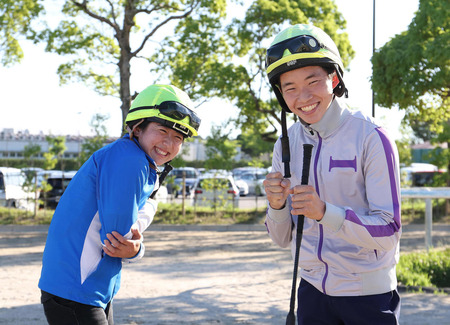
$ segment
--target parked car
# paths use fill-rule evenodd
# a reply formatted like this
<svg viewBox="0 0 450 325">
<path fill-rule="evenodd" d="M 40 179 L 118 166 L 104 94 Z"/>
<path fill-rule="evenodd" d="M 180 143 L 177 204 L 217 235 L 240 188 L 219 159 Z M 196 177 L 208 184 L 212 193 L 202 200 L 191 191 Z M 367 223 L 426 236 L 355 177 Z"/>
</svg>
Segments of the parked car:
<svg viewBox="0 0 450 325">
<path fill-rule="evenodd" d="M 40 200 L 45 201 L 45 203 L 40 207 L 44 206 L 55 209 L 61 197 L 72 179 L 75 175 L 77 171 L 53 171 L 49 172 L 47 171 L 43 177 L 46 182 L 52 187 L 50 191 L 46 192 L 41 191 L 40 196 Z"/>
<path fill-rule="evenodd" d="M 154 198 L 155 200 L 159 202 L 167 203 L 169 202 L 169 198 L 168 194 L 167 187 L 163 185 L 161 185 L 158 189 L 158 190 Z"/>
<path fill-rule="evenodd" d="M 240 195 L 241 196 L 247 196 L 249 193 L 249 187 L 247 183 L 244 180 L 238 179 L 235 178 L 235 182 L 238 187 Z"/>
<path fill-rule="evenodd" d="M 181 167 L 179 168 L 174 168 L 168 175 L 174 177 L 173 183 L 169 182 L 165 183 L 169 194 L 174 194 L 175 197 L 177 197 L 183 193 L 183 172 L 184 176 L 186 196 L 190 196 L 192 192 L 192 189 L 199 176 L 199 172 L 195 168 L 191 167 Z"/>
<path fill-rule="evenodd" d="M 236 176 L 236 180 L 240 182 L 244 182 L 247 184 L 248 188 L 248 193 L 249 195 L 253 195 L 260 196 L 265 195 L 265 192 L 263 182 L 265 178 L 266 174 L 266 173 L 256 171 L 254 172 L 247 172 L 240 174 Z"/>
<path fill-rule="evenodd" d="M 235 183 L 232 176 L 218 175 L 209 174 L 200 177 L 195 184 L 193 189 L 194 193 L 194 204 L 202 206 L 224 206 L 231 203 L 237 208 L 239 196 L 239 189 Z"/>
<path fill-rule="evenodd" d="M 8 167 L 0 167 L 0 206 L 23 209 L 32 210 L 33 206 L 34 192 L 25 190 L 23 186 L 25 182 L 25 175 L 20 169 Z"/>
<path fill-rule="evenodd" d="M 432 186 L 433 182 L 434 176 L 439 174 L 444 171 L 439 170 L 437 166 L 431 164 L 425 163 L 413 163 L 409 166 L 403 167 L 400 168 L 401 177 L 402 179 L 402 183 L 407 186 L 418 187 L 428 186 Z"/>
</svg>

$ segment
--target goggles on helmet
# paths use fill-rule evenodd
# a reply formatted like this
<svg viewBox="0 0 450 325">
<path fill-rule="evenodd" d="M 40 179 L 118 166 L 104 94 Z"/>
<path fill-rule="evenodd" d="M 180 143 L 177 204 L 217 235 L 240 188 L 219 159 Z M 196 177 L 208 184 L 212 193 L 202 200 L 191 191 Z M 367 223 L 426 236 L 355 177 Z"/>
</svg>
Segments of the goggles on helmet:
<svg viewBox="0 0 450 325">
<path fill-rule="evenodd" d="M 201 120 L 196 113 L 177 101 L 165 101 L 160 104 L 152 106 L 142 106 L 131 109 L 128 113 L 132 113 L 141 110 L 156 109 L 160 112 L 152 117 L 158 118 L 162 120 L 167 120 L 171 122 L 179 121 L 182 123 L 178 123 L 182 126 L 185 119 L 188 118 L 188 125 L 196 131 L 198 131 L 200 124 Z M 181 133 L 185 133 L 188 135 L 185 131 Z M 188 129 L 185 126 L 184 129 Z"/>
<path fill-rule="evenodd" d="M 308 35 L 300 35 L 285 40 L 273 45 L 267 50 L 266 63 L 266 68 L 270 65 L 282 58 L 286 49 L 288 49 L 292 54 L 297 53 L 308 53 L 318 52 L 322 48 L 332 51 L 324 45 L 318 42 L 316 38 Z"/>
</svg>

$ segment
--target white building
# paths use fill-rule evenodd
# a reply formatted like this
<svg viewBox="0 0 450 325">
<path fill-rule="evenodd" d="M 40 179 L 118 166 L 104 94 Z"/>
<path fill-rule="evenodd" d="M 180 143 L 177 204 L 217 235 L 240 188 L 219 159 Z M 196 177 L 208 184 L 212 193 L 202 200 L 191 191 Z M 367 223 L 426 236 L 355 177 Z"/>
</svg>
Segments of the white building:
<svg viewBox="0 0 450 325">
<path fill-rule="evenodd" d="M 24 157 L 23 154 L 25 147 L 32 144 L 41 146 L 41 152 L 37 157 L 43 159 L 43 153 L 49 151 L 49 145 L 46 140 L 46 136 L 42 131 L 38 134 L 30 134 L 28 130 L 15 132 L 13 128 L 5 128 L 0 133 L 0 159 L 11 158 L 19 159 Z M 205 147 L 199 138 L 195 138 L 193 142 L 186 142 L 184 145 L 182 158 L 187 161 L 202 161 L 206 160 L 206 152 Z M 66 140 L 65 143 L 67 149 L 64 153 L 64 159 L 72 159 L 78 157 L 81 151 L 83 142 L 90 137 L 83 136 L 65 135 Z M 118 138 L 108 138 L 106 142 L 110 143 Z"/>
</svg>

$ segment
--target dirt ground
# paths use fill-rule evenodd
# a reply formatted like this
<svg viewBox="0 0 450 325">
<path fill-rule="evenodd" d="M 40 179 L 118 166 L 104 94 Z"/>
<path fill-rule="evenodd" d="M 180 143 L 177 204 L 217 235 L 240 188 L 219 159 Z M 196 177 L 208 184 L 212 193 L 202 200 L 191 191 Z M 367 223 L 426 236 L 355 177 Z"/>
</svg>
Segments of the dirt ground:
<svg viewBox="0 0 450 325">
<path fill-rule="evenodd" d="M 263 225 L 245 226 L 154 226 L 145 232 L 146 256 L 137 264 L 125 264 L 121 288 L 114 302 L 115 324 L 231 324 L 284 324 L 289 307 L 293 263 L 288 249 L 281 249 L 271 242 Z M 47 226 L 0 226 L 0 324 L 28 325 L 33 324 L 46 324 L 39 298 L 40 294 L 37 285 L 40 273 L 41 261 L 47 230 Z M 432 324 L 450 324 L 450 296 L 441 294 L 415 293 L 402 292 L 401 324 L 421 325 Z M 405 226 L 401 244 L 402 251 L 410 251 L 424 248 L 424 238 L 423 225 Z M 450 245 L 450 225 L 433 225 L 433 242 L 435 246 Z"/>
</svg>

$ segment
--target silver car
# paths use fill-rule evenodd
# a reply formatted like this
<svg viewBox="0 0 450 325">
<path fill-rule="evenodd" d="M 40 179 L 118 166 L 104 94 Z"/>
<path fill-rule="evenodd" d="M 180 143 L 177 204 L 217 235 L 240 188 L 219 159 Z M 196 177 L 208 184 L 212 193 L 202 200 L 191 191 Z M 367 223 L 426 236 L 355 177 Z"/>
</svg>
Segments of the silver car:
<svg viewBox="0 0 450 325">
<path fill-rule="evenodd" d="M 194 195 L 194 204 L 200 206 L 224 207 L 231 204 L 236 207 L 238 206 L 239 193 L 239 189 L 235 183 L 232 176 L 209 174 L 211 175 L 205 175 L 200 177 L 195 184 L 193 189 Z"/>
</svg>

